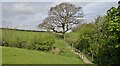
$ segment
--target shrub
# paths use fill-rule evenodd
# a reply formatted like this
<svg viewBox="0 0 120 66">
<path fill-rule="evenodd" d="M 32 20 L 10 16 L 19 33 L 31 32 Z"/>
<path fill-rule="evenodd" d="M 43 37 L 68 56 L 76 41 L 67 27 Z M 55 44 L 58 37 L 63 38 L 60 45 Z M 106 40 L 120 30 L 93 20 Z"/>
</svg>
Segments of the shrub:
<svg viewBox="0 0 120 66">
<path fill-rule="evenodd" d="M 53 45 L 55 42 L 53 35 L 51 33 L 43 32 L 45 33 L 37 32 L 29 32 L 14 30 L 2 29 L 3 31 L 2 38 L 3 36 L 2 46 L 7 46 L 21 48 L 25 48 L 29 49 L 38 50 L 48 51 L 52 49 Z"/>
<path fill-rule="evenodd" d="M 79 37 L 79 34 L 75 33 L 66 33 L 65 38 L 65 40 L 69 45 L 74 46 L 75 46 L 76 42 Z"/>
</svg>

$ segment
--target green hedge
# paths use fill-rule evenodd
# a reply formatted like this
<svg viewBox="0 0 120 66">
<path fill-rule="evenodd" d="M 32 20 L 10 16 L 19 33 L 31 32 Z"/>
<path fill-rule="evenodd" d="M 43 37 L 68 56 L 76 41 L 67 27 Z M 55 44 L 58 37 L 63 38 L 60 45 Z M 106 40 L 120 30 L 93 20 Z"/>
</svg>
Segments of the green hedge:
<svg viewBox="0 0 120 66">
<path fill-rule="evenodd" d="M 48 51 L 51 50 L 55 42 L 54 38 L 50 33 L 44 32 L 30 32 L 20 31 L 14 30 L 2 29 L 2 46 L 8 46 L 13 47 L 24 48 L 36 50 Z"/>
</svg>

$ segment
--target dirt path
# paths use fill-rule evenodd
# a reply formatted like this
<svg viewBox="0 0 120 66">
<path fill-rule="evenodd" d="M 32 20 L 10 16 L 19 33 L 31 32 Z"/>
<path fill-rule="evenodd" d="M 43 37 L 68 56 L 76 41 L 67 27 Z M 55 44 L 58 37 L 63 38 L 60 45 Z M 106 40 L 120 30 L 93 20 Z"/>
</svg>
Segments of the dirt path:
<svg viewBox="0 0 120 66">
<path fill-rule="evenodd" d="M 79 56 L 81 60 L 82 58 L 83 62 L 85 62 L 87 64 L 93 64 L 83 53 L 79 52 L 77 52 L 69 46 L 68 48 L 75 54 Z"/>
</svg>

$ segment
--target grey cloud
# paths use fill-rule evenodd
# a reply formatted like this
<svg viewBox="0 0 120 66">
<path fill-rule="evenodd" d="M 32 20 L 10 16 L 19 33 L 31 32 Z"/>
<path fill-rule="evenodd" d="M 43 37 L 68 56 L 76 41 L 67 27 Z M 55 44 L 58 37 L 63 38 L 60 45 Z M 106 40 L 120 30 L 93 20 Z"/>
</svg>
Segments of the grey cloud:
<svg viewBox="0 0 120 66">
<path fill-rule="evenodd" d="M 120 0 L 3 0 L 3 2 L 62 2 L 60 1 L 65 2 L 115 2 Z"/>
<path fill-rule="evenodd" d="M 37 25 L 41 23 L 42 22 L 42 18 L 43 20 L 48 14 L 48 12 L 49 8 L 50 10 L 51 4 L 54 4 L 51 2 L 35 2 L 31 3 L 30 1 L 30 3 L 28 2 L 26 3 L 17 2 L 13 3 L 3 3 L 3 11 L 2 9 L 3 13 L 3 23 L 6 23 L 2 25 L 4 26 L 5 25 L 9 25 L 11 23 L 13 24 L 9 26 L 15 27 L 19 27 L 17 28 L 24 27 L 21 25 L 30 25 L 25 27 L 27 28 L 31 26 L 32 27 Z"/>
<path fill-rule="evenodd" d="M 59 2 L 19 2 L 21 3 L 17 2 L 7 2 L 9 3 L 4 2 L 2 8 L 3 6 L 2 12 L 3 10 L 3 16 L 2 14 L 3 20 L 3 26 L 5 25 L 9 25 L 13 27 L 28 29 L 36 28 L 36 25 L 40 24 L 45 17 L 47 17 L 49 9 L 57 4 L 61 3 Z M 116 4 L 117 3 L 111 3 L 113 4 L 107 3 L 103 3 L 105 2 L 101 3 L 97 2 L 98 3 L 94 2 L 92 3 L 90 2 L 70 2 L 76 5 L 77 6 L 82 6 L 83 8 L 83 9 L 85 16 L 86 19 L 91 20 L 91 19 L 93 20 L 96 16 L 100 14 L 101 16 L 101 14 L 105 15 L 104 14 L 108 8 Z"/>
<path fill-rule="evenodd" d="M 3 13 L 5 10 L 6 13 L 17 14 L 34 14 L 36 11 L 34 8 L 27 3 L 18 3 L 16 4 L 11 4 L 11 6 L 4 8 L 3 6 Z M 4 2 L 3 4 L 5 4 Z"/>
<path fill-rule="evenodd" d="M 113 6 L 117 7 L 115 6 L 117 6 L 117 2 L 92 2 L 94 3 L 87 4 L 87 5 L 83 7 L 83 10 L 85 15 L 85 19 L 93 21 L 91 20 L 95 20 L 93 19 L 96 18 L 98 15 L 101 16 L 105 15 L 107 10 L 111 8 Z"/>
<path fill-rule="evenodd" d="M 0 27 L 2 27 L 2 3 L 0 1 Z"/>
</svg>

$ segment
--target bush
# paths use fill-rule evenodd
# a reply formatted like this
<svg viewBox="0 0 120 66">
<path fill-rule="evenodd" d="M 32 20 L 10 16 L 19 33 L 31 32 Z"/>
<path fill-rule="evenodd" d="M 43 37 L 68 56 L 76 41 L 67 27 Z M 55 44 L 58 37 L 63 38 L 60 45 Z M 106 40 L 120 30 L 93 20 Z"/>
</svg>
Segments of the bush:
<svg viewBox="0 0 120 66">
<path fill-rule="evenodd" d="M 65 41 L 70 45 L 73 47 L 75 46 L 76 42 L 79 37 L 79 34 L 77 33 L 66 33 L 65 37 Z"/>
<path fill-rule="evenodd" d="M 52 49 L 53 47 L 53 45 L 55 42 L 53 35 L 49 33 L 45 32 L 44 33 L 38 32 L 28 32 L 22 31 L 12 30 L 8 29 L 10 30 L 6 29 L 2 29 L 3 31 L 2 38 L 3 36 L 2 46 L 7 46 L 21 48 L 25 48 L 30 49 L 37 50 L 41 51 L 40 50 L 44 51 L 48 51 Z"/>
<path fill-rule="evenodd" d="M 43 38 L 39 37 L 35 37 L 33 40 L 31 46 L 32 44 L 32 49 L 38 50 L 47 51 L 51 50 L 53 47 L 54 42 L 55 43 L 54 39 L 50 38 L 50 36 L 48 37 L 43 37 L 45 38 L 41 37 Z M 51 39 L 48 39 L 49 38 Z"/>
</svg>

